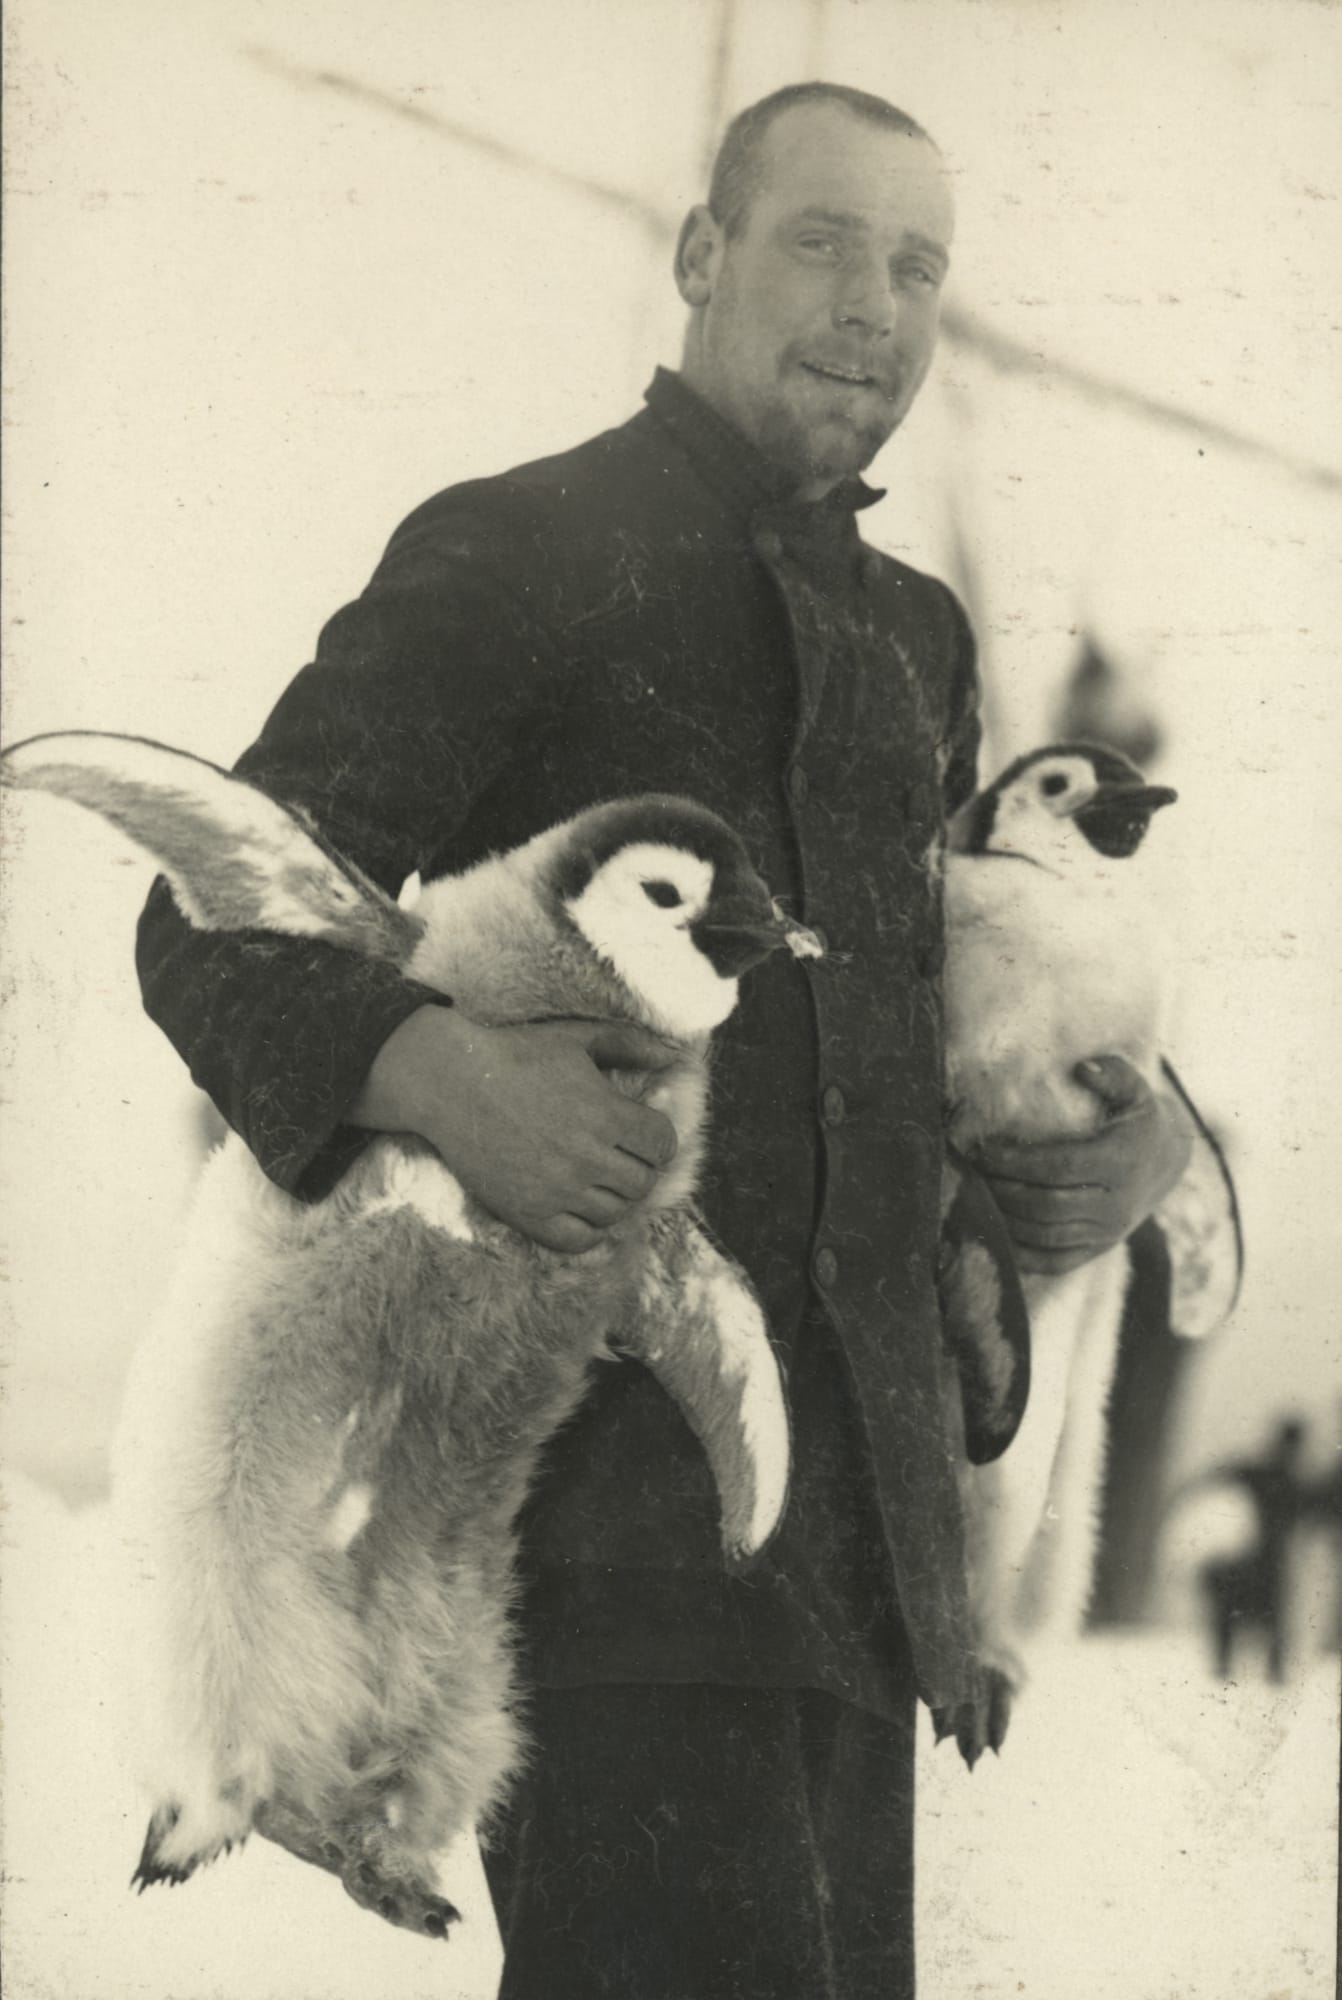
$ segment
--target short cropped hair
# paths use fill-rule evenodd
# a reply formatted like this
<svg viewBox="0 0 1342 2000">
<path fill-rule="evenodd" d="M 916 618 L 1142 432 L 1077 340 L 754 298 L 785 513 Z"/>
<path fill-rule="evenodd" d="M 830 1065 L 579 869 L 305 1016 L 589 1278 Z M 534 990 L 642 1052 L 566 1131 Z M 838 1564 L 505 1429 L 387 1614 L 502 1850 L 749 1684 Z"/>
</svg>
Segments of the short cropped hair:
<svg viewBox="0 0 1342 2000">
<path fill-rule="evenodd" d="M 910 116 L 882 98 L 851 87 L 816 81 L 783 87 L 740 112 L 728 126 L 713 164 L 707 206 L 728 237 L 740 234 L 762 177 L 760 154 L 765 137 L 776 119 L 794 107 L 811 103 L 834 103 L 866 121 L 936 145 L 930 134 Z"/>
</svg>

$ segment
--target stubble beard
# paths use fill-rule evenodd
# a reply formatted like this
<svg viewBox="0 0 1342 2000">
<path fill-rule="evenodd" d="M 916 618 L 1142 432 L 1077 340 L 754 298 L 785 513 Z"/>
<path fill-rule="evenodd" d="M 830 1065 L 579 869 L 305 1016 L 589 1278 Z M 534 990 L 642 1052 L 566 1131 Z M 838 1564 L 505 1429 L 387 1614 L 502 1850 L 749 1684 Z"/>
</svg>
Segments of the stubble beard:
<svg viewBox="0 0 1342 2000">
<path fill-rule="evenodd" d="M 888 394 L 863 397 L 868 412 L 859 415 L 859 407 L 825 409 L 818 397 L 814 405 L 810 401 L 815 383 L 803 370 L 810 351 L 799 346 L 784 351 L 774 392 L 760 412 L 758 439 L 767 455 L 803 483 L 837 482 L 857 476 L 867 469 L 902 421 L 911 398 L 905 396 L 902 370 L 893 380 Z"/>
<path fill-rule="evenodd" d="M 807 423 L 785 407 L 775 404 L 763 414 L 758 431 L 758 446 L 771 461 L 796 478 L 799 484 L 853 478 L 867 469 L 896 427 L 898 418 L 887 428 L 875 424 L 857 425 L 835 418 Z"/>
</svg>

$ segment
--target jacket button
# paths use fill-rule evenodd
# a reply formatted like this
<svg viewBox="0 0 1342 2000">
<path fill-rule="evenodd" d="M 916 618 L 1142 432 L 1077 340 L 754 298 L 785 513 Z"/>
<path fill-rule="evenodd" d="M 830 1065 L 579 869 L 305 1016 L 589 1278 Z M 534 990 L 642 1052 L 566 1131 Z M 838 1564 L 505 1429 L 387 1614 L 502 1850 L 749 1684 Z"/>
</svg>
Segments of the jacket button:
<svg viewBox="0 0 1342 2000">
<path fill-rule="evenodd" d="M 806 772 L 802 766 L 796 764 L 790 771 L 788 779 L 788 789 L 793 802 L 798 805 L 804 804 L 809 794 L 809 781 Z"/>
<path fill-rule="evenodd" d="M 822 1109 L 825 1122 L 833 1127 L 842 1123 L 846 1113 L 846 1104 L 843 1092 L 837 1085 L 830 1085 L 824 1090 L 822 1098 Z"/>
<path fill-rule="evenodd" d="M 833 1287 L 838 1277 L 838 1261 L 835 1252 L 827 1246 L 817 1252 L 814 1262 L 814 1271 L 817 1280 L 822 1287 L 828 1289 Z"/>
<path fill-rule="evenodd" d="M 777 561 L 783 553 L 782 538 L 776 530 L 764 529 L 755 534 L 754 545 L 757 554 L 767 561 Z"/>
</svg>

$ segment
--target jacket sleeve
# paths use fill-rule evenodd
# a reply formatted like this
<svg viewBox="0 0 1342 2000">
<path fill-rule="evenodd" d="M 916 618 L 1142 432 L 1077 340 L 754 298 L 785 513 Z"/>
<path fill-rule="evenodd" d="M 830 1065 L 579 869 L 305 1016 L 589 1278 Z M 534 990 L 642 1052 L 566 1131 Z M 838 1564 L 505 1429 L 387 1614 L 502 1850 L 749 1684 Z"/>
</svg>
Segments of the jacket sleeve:
<svg viewBox="0 0 1342 2000">
<path fill-rule="evenodd" d="M 470 504 L 463 487 L 420 510 L 398 531 L 366 592 L 324 627 L 314 660 L 291 684 L 235 771 L 272 796 L 309 814 L 332 844 L 392 894 L 462 822 L 476 797 L 500 774 L 519 730 L 534 725 L 558 681 L 553 646 L 510 576 L 506 527 L 493 509 Z M 137 961 L 145 1007 L 188 1064 L 191 1073 L 279 1187 L 310 1201 L 327 1193 L 371 1136 L 341 1123 L 384 1039 L 412 1012 L 444 997 L 403 977 L 395 967 L 325 943 L 261 932 L 209 933 L 192 928 L 161 879 L 154 885 L 138 930 Z"/>
</svg>

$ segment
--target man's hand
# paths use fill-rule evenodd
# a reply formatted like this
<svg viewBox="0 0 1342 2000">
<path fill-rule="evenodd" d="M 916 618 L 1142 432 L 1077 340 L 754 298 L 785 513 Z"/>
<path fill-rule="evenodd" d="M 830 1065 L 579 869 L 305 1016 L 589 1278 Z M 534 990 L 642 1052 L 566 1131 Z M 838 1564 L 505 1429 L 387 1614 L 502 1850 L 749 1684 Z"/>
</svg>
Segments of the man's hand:
<svg viewBox="0 0 1342 2000">
<path fill-rule="evenodd" d="M 607 1228 L 648 1195 L 677 1150 L 676 1131 L 666 1116 L 620 1094 L 602 1075 L 602 1069 L 666 1070 L 680 1059 L 678 1051 L 636 1024 L 568 1020 L 499 1028 L 481 1027 L 453 1008 L 426 1005 L 398 1027 L 380 1049 L 348 1120 L 374 1130 L 417 1133 L 433 1145 L 466 1190 L 501 1220 L 543 1246 L 568 1253 L 591 1249 Z"/>
<path fill-rule="evenodd" d="M 1061 1139 L 1023 1143 L 988 1141 L 972 1156 L 1001 1210 L 1021 1271 L 1059 1275 L 1081 1266 L 1124 1240 L 1145 1220 L 1185 1172 L 1192 1150 L 1193 1124 L 1183 1105 L 1173 1096 L 1157 1096 L 1136 1070 L 1122 1058 L 1104 1055 L 1079 1064 L 1075 1079 L 1101 1099 L 1105 1120 L 1095 1132 Z"/>
</svg>

